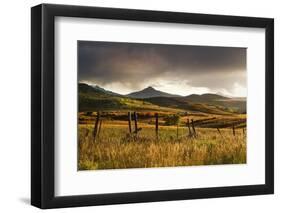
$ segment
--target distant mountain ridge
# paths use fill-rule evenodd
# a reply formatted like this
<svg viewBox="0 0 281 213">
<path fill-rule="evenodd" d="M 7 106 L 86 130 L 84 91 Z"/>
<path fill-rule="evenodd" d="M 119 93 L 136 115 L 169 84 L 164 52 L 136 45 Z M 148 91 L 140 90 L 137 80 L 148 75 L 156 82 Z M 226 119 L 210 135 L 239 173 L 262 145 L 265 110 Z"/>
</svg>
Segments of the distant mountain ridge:
<svg viewBox="0 0 281 213">
<path fill-rule="evenodd" d="M 121 96 L 123 95 L 107 90 L 104 89 L 104 88 L 97 86 L 99 85 L 92 86 L 85 83 L 79 83 L 79 92 L 86 93 L 94 93 L 102 95 L 120 96 Z"/>
<path fill-rule="evenodd" d="M 180 97 L 182 96 L 178 95 L 167 93 L 157 90 L 150 86 L 142 90 L 130 93 L 125 96 L 132 98 L 141 99 L 157 97 Z"/>
<path fill-rule="evenodd" d="M 132 110 L 144 110 L 148 111 L 150 110 L 154 111 L 161 110 L 179 110 L 196 111 L 214 114 L 222 114 L 235 112 L 246 113 L 246 99 L 231 98 L 222 96 L 217 94 L 208 93 L 200 95 L 195 94 L 184 96 L 166 93 L 155 89 L 152 87 L 148 87 L 140 91 L 134 92 L 127 95 L 123 95 L 110 91 L 98 86 L 91 86 L 85 83 L 79 83 L 78 87 L 79 95 L 79 110 L 83 111 L 92 110 L 123 110 L 127 109 Z"/>
<path fill-rule="evenodd" d="M 175 94 L 166 93 L 156 89 L 150 86 L 142 90 L 133 92 L 126 95 L 122 95 L 105 89 L 97 85 L 93 86 L 85 83 L 79 83 L 79 92 L 87 93 L 91 92 L 95 93 L 99 93 L 105 95 L 109 95 L 123 97 L 121 96 L 126 97 L 138 99 L 144 99 L 158 97 L 180 97 L 184 98 L 189 101 L 195 101 L 193 102 L 200 101 L 198 102 L 207 101 L 222 100 L 233 99 L 219 94 L 207 93 L 199 95 L 197 94 L 192 94 L 187 96 L 183 96 Z"/>
<path fill-rule="evenodd" d="M 208 93 L 200 95 L 194 94 L 184 97 L 187 99 L 185 100 L 196 102 L 210 101 L 214 101 L 215 99 L 215 101 L 224 100 L 230 99 L 230 98 L 220 95 L 216 94 Z"/>
</svg>

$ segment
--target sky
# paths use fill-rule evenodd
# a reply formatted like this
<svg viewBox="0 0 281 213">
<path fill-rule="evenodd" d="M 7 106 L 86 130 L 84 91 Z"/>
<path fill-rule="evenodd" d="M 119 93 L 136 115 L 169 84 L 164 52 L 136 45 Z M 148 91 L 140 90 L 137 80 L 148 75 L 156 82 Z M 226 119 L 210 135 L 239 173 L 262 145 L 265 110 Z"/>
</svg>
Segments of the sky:
<svg viewBox="0 0 281 213">
<path fill-rule="evenodd" d="M 161 91 L 173 94 L 183 95 L 211 93 L 222 94 L 226 96 L 239 97 L 247 97 L 246 48 L 230 47 L 197 46 L 183 45 L 152 44 L 132 43 L 105 42 L 85 41 L 78 41 L 78 76 L 79 82 L 87 83 L 91 85 L 97 85 L 111 91 L 122 94 L 126 94 L 144 89 L 149 86 Z"/>
</svg>

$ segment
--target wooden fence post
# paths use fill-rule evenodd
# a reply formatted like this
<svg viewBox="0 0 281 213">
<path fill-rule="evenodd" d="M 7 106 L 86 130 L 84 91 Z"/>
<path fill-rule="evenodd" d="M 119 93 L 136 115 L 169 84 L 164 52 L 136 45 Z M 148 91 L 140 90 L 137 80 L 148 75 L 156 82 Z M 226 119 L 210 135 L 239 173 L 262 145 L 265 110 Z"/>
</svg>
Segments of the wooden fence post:
<svg viewBox="0 0 281 213">
<path fill-rule="evenodd" d="M 131 112 L 128 112 L 128 119 L 129 133 L 131 134 L 132 133 L 131 122 Z"/>
<path fill-rule="evenodd" d="M 217 128 L 217 130 L 221 136 L 222 136 L 222 135 L 219 128 Z"/>
<path fill-rule="evenodd" d="M 158 130 L 159 126 L 158 121 L 159 120 L 158 117 L 158 113 L 155 113 L 155 130 L 157 141 L 158 139 Z"/>
<path fill-rule="evenodd" d="M 235 137 L 235 127 L 234 124 L 232 130 L 233 128 L 233 134 Z"/>
<path fill-rule="evenodd" d="M 190 123 L 189 119 L 187 117 L 187 124 L 188 130 L 189 132 L 188 137 L 191 137 L 192 136 L 191 132 Z"/>
<path fill-rule="evenodd" d="M 100 116 L 100 112 L 98 110 L 95 123 L 93 133 L 93 137 L 95 143 L 98 128 Z"/>
<path fill-rule="evenodd" d="M 134 132 L 137 136 L 138 129 L 137 118 L 137 114 L 138 113 L 134 112 L 134 122 L 135 130 Z"/>
<path fill-rule="evenodd" d="M 138 132 L 142 130 L 142 128 L 138 128 L 138 123 L 136 122 L 138 122 L 137 118 L 137 114 L 138 113 L 134 112 L 134 123 L 135 129 L 134 133 L 136 137 L 138 133 Z"/>
<path fill-rule="evenodd" d="M 194 137 L 198 136 L 197 135 L 195 128 L 193 119 L 191 119 L 192 129 L 193 129 Z"/>
<path fill-rule="evenodd" d="M 179 132 L 179 124 L 177 122 L 177 138 L 178 140 Z"/>
<path fill-rule="evenodd" d="M 98 139 L 101 131 L 102 125 L 102 121 L 104 120 L 100 119 L 98 130 L 97 135 L 97 137 Z"/>
</svg>

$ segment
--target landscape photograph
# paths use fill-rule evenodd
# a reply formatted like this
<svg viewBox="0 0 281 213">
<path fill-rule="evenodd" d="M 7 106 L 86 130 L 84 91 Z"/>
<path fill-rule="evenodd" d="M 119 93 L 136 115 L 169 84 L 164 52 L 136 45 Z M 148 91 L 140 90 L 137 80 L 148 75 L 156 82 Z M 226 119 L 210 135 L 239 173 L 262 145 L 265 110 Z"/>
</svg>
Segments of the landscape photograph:
<svg viewBox="0 0 281 213">
<path fill-rule="evenodd" d="M 77 86 L 78 96 L 78 118 L 77 167 L 78 171 L 92 170 L 144 168 L 191 166 L 207 166 L 233 164 L 247 164 L 247 49 L 242 47 L 193 46 L 189 45 L 134 43 L 90 41 L 77 41 L 78 68 L 78 82 Z"/>
</svg>

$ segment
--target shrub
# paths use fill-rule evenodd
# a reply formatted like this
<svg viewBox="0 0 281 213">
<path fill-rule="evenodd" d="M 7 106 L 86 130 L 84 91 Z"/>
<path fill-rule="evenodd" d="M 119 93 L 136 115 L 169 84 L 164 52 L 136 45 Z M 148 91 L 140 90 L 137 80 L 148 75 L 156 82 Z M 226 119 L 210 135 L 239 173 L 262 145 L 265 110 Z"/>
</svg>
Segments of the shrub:
<svg viewBox="0 0 281 213">
<path fill-rule="evenodd" d="M 165 125 L 176 125 L 178 124 L 180 120 L 180 116 L 178 115 L 168 115 L 164 117 Z"/>
</svg>

